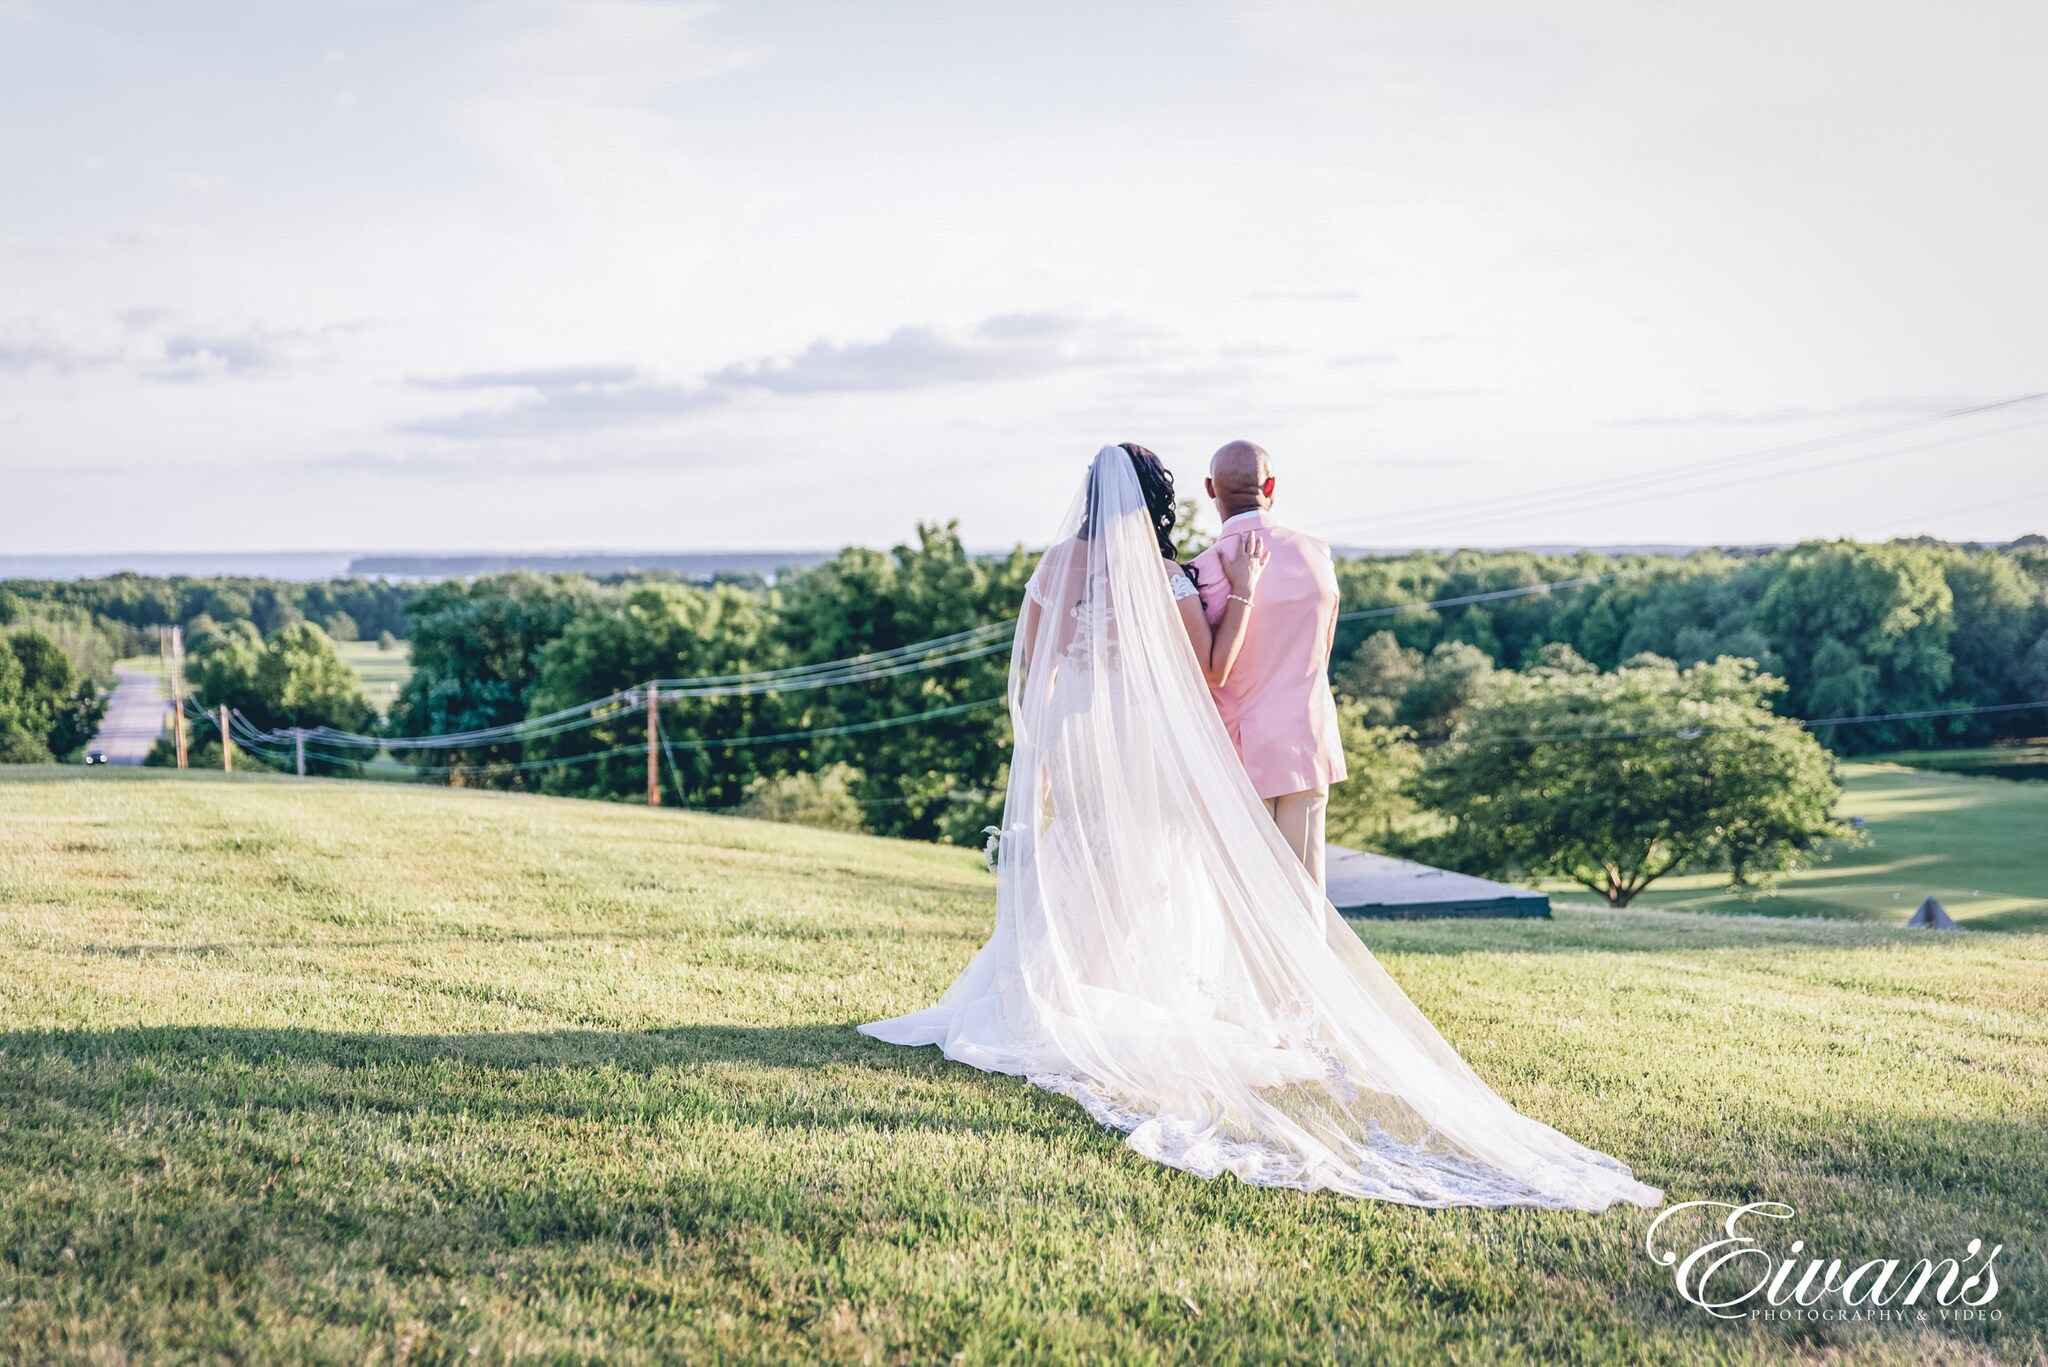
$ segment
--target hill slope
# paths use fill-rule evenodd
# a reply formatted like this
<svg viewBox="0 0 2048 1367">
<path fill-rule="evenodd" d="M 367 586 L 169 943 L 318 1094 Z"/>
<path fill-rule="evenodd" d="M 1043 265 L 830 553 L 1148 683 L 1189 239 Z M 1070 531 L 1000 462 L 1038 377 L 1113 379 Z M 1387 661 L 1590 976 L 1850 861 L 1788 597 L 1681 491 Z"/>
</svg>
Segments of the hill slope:
<svg viewBox="0 0 2048 1367">
<path fill-rule="evenodd" d="M 637 1360 L 1270 1360 L 1513 1361 L 1960 1360 L 2041 1352 L 2048 1197 L 2048 937 L 1922 936 L 1858 924 L 1567 911 L 1551 923 L 1369 926 L 1394 975 L 1515 1104 L 1629 1161 L 1673 1198 L 1789 1201 L 1811 1246 L 1847 1257 L 1946 1255 L 1977 1236 L 2008 1248 L 1998 1323 L 1915 1327 L 1708 1321 L 1642 1253 L 1649 1213 L 1424 1212 L 1195 1180 L 1137 1158 L 1064 1099 L 857 1036 L 851 1023 L 929 1002 L 978 946 L 992 918 L 992 881 L 967 852 L 589 802 L 286 779 L 27 771 L 0 777 L 0 1349 L 17 1358 L 487 1361 L 527 1356 Z"/>
<path fill-rule="evenodd" d="M 1841 918 L 1902 926 L 1924 896 L 1935 895 L 1958 922 L 1978 930 L 2048 931 L 2048 783 L 1930 771 L 1891 763 L 1844 763 L 1842 814 L 1866 819 L 1867 841 L 1860 845 L 1834 848 L 1827 861 L 1789 876 L 1776 891 L 1753 901 L 1727 894 L 1724 875 L 1678 875 L 1658 882 L 1637 901 L 1643 906 L 1685 911 Z M 1551 890 L 1584 899 L 1585 889 L 1561 883 Z"/>
</svg>

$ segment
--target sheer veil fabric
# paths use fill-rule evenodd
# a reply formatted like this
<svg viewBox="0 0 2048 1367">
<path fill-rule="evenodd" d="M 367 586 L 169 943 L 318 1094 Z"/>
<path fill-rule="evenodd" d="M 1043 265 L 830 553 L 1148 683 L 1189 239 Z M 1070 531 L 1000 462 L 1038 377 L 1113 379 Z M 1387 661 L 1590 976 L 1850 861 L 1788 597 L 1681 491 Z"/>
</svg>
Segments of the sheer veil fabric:
<svg viewBox="0 0 2048 1367">
<path fill-rule="evenodd" d="M 1284 846 L 1229 742 L 1178 616 L 1136 472 L 1122 448 L 1105 447 L 1034 577 L 1015 635 L 1008 695 L 1015 743 L 999 846 L 997 923 L 989 940 L 935 1007 L 861 1028 L 876 1039 L 908 1046 L 937 1045 L 951 1059 L 1068 1095 L 1148 1158 L 1210 1179 L 1228 1171 L 1246 1182 L 1412 1204 L 1601 1209 L 1618 1202 L 1657 1206 L 1663 1193 L 1634 1179 L 1626 1166 L 1518 1113 L 1494 1093 L 1415 1008 Z"/>
</svg>

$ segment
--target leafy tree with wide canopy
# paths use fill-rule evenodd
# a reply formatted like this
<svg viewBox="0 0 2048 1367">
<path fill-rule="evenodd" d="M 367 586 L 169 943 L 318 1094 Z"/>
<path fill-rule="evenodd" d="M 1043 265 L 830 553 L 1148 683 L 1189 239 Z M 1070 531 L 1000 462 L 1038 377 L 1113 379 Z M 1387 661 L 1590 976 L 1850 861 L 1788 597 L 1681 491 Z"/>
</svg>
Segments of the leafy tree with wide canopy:
<svg viewBox="0 0 2048 1367">
<path fill-rule="evenodd" d="M 339 655 L 332 640 L 318 626 L 302 621 L 288 624 L 265 638 L 246 620 L 196 640 L 185 670 L 195 703 L 213 713 L 225 704 L 261 730 L 328 727 L 351 732 L 366 731 L 375 721 L 375 713 L 363 697 L 358 676 Z M 322 751 L 316 744 L 307 754 L 308 773 L 355 773 L 363 756 L 351 751 Z"/>
<path fill-rule="evenodd" d="M 1811 719 L 1939 708 L 1953 674 L 1954 599 L 1936 549 L 1899 543 L 1874 546 L 1840 542 L 1803 546 L 1790 553 L 1757 607 L 1756 618 L 1784 669 L 1793 715 Z M 1925 723 L 1859 725 L 1829 739 L 1834 746 L 1853 751 L 1881 750 L 1909 739 L 1924 742 L 1933 732 Z"/>
<path fill-rule="evenodd" d="M 812 663 L 891 649 L 1014 618 L 1036 557 L 1020 549 L 1000 558 L 968 555 L 955 526 L 920 526 L 917 541 L 886 553 L 850 548 L 784 586 L 774 629 L 780 655 L 790 663 Z M 1006 708 L 999 702 L 992 706 L 885 728 L 820 738 L 777 758 L 794 771 L 844 762 L 859 772 L 850 785 L 865 811 L 867 828 L 883 834 L 979 845 L 983 827 L 999 822 L 1007 770 L 1010 735 Z M 882 721 L 1006 695 L 1009 653 L 1000 650 L 946 667 L 791 696 L 782 730 L 806 730 Z"/>
<path fill-rule="evenodd" d="M 1798 723 L 1774 715 L 1770 699 L 1785 686 L 1746 660 L 1726 658 L 1680 670 L 1668 660 L 1643 656 L 1608 674 L 1548 666 L 1493 676 L 1448 743 L 1430 752 L 1412 791 L 1449 828 L 1420 842 L 1417 853 L 1434 863 L 1484 876 L 1569 878 L 1621 908 L 1661 877 L 1683 870 L 1721 870 L 1736 890 L 1764 889 L 1774 877 L 1813 858 L 1845 829 L 1831 816 L 1840 795 L 1831 757 Z"/>
<path fill-rule="evenodd" d="M 407 612 L 412 672 L 392 708 L 391 729 L 401 736 L 439 735 L 472 731 L 523 721 L 540 680 L 540 654 L 583 611 L 593 608 L 607 594 L 581 575 L 544 576 L 518 572 L 437 584 L 413 601 Z M 515 741 L 471 745 L 447 750 L 401 752 L 421 765 L 448 766 L 455 780 L 472 786 L 531 787 L 529 771 L 496 767 L 525 759 L 524 746 Z"/>
<path fill-rule="evenodd" d="M 529 703 L 540 716 L 609 694 L 637 690 L 651 680 L 725 676 L 750 672 L 762 666 L 770 606 L 758 595 L 723 584 L 708 588 L 676 583 L 650 583 L 580 612 L 561 634 L 539 651 L 539 677 Z M 660 732 L 674 748 L 656 761 L 665 800 L 680 805 L 717 808 L 738 805 L 749 781 L 762 771 L 765 747 L 717 742 L 773 734 L 780 728 L 773 694 L 728 694 L 718 697 L 685 697 L 661 703 Z M 596 713 L 593 725 L 533 740 L 526 749 L 531 759 L 597 755 L 621 747 L 626 753 L 543 769 L 538 786 L 549 793 L 634 799 L 646 794 L 646 701 L 641 692 Z"/>
<path fill-rule="evenodd" d="M 78 677 L 60 644 L 34 630 L 0 631 L 0 763 L 45 762 L 73 759 L 94 735 L 107 704 L 92 680 Z"/>
</svg>

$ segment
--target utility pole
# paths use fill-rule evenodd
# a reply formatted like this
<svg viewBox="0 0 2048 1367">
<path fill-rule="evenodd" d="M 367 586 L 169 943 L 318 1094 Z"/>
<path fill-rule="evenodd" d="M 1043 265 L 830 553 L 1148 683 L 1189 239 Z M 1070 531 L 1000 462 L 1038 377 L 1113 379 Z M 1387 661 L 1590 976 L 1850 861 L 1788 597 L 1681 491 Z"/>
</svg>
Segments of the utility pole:
<svg viewBox="0 0 2048 1367">
<path fill-rule="evenodd" d="M 232 773 L 232 743 L 229 731 L 229 707 L 223 702 L 218 710 L 220 736 L 222 751 L 222 765 L 224 773 Z"/>
<path fill-rule="evenodd" d="M 187 735 L 182 696 L 182 627 L 175 624 L 170 627 L 171 665 L 171 689 L 178 769 L 185 770 L 188 766 Z"/>
<path fill-rule="evenodd" d="M 660 804 L 658 757 L 659 731 L 658 687 L 651 681 L 648 686 L 647 737 L 647 800 L 650 808 Z"/>
<path fill-rule="evenodd" d="M 302 778 L 306 776 L 306 766 L 304 740 L 306 731 L 302 728 L 294 727 L 294 734 L 296 749 L 296 756 L 297 776 Z"/>
</svg>

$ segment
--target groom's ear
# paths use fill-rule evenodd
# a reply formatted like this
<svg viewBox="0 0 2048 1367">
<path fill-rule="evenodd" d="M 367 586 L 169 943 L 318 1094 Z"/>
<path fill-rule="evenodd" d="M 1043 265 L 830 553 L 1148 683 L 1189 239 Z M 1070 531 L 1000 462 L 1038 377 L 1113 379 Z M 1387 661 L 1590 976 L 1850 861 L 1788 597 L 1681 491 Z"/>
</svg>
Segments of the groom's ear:
<svg viewBox="0 0 2048 1367">
<path fill-rule="evenodd" d="M 1275 487 L 1275 479 L 1270 475 L 1260 487 L 1262 496 L 1270 501 L 1273 495 Z"/>
<path fill-rule="evenodd" d="M 1213 501 L 1217 496 L 1213 479 L 1205 476 L 1204 482 L 1205 492 Z"/>
</svg>

